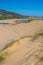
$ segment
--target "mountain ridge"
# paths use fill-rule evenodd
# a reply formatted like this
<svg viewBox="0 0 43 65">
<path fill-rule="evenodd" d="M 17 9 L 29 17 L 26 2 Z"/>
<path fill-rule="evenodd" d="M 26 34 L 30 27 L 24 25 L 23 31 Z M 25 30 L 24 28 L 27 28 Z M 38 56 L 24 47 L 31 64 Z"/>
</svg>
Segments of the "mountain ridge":
<svg viewBox="0 0 43 65">
<path fill-rule="evenodd" d="M 19 18 L 23 18 L 26 17 L 22 15 L 17 13 L 5 10 L 1 9 L 0 10 L 0 19 L 12 19 Z"/>
<path fill-rule="evenodd" d="M 40 19 L 40 17 L 43 21 L 43 16 L 25 16 L 21 14 L 19 14 L 15 12 L 9 11 L 2 9 L 0 9 L 0 20 L 7 19 L 18 19 L 23 18 L 21 19 L 29 18 L 31 18 L 29 17 L 36 19 L 34 18 L 38 19 L 36 18 Z"/>
</svg>

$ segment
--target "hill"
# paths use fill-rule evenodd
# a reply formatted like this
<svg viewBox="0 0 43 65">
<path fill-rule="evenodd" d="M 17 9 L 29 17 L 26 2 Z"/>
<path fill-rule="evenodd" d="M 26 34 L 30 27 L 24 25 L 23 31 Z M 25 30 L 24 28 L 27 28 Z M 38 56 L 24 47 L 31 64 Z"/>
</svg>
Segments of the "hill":
<svg viewBox="0 0 43 65">
<path fill-rule="evenodd" d="M 1 9 L 0 10 L 0 20 L 7 19 L 16 19 L 20 18 L 18 19 L 23 18 L 21 19 L 25 18 L 29 18 L 30 20 L 30 18 L 35 19 L 43 19 L 43 16 L 26 16 L 13 12 Z"/>
<path fill-rule="evenodd" d="M 0 19 L 12 19 L 19 18 L 23 18 L 25 16 L 15 13 L 16 12 L 12 12 L 0 9 Z"/>
</svg>

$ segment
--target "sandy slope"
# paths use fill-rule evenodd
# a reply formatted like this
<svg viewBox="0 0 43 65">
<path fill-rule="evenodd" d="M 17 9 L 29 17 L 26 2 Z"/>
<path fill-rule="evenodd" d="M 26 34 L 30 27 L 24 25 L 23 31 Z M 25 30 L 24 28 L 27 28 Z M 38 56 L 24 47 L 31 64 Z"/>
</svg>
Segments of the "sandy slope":
<svg viewBox="0 0 43 65">
<path fill-rule="evenodd" d="M 17 22 L 14 22 L 18 19 L 10 19 L 6 20 L 0 20 L 0 23 L 8 23 L 15 24 Z"/>
<path fill-rule="evenodd" d="M 38 31 L 42 29 L 43 29 L 43 21 L 32 21 L 34 22 L 26 23 L 22 23 L 14 25 L 7 25 L 9 26 L 5 25 L 6 26 L 0 25 L 0 48 L 1 48 L 6 44 L 7 44 L 9 40 L 13 40 L 14 39 L 15 40 L 21 38 L 19 37 L 28 36 L 32 36 Z"/>
<path fill-rule="evenodd" d="M 37 40 L 31 41 L 32 38 L 24 38 L 24 39 L 21 39 L 19 40 L 20 44 L 18 43 L 19 44 L 19 46 L 16 43 L 18 42 L 15 43 L 16 44 L 16 48 L 14 44 L 12 47 L 9 48 L 6 50 L 8 53 L 7 57 L 6 57 L 6 60 L 4 64 L 1 65 L 43 65 L 43 63 L 41 62 L 39 63 L 39 60 L 41 56 L 43 57 L 42 53 L 43 54 L 43 51 L 40 51 L 43 50 L 43 48 L 41 46 L 43 46 L 43 43 L 42 43 L 43 42 L 43 39 L 42 36 L 40 36 L 36 39 Z M 15 48 L 14 47 L 15 47 Z"/>
<path fill-rule="evenodd" d="M 17 24 L 12 26 L 11 24 L 10 26 L 0 26 L 0 49 L 3 48 L 5 45 L 9 40 L 18 40 L 17 42 L 14 43 L 14 45 L 9 48 L 8 48 L 6 50 L 4 50 L 4 53 L 6 51 L 8 52 L 8 55 L 7 54 L 5 59 L 6 61 L 4 61 L 4 64 L 2 63 L 2 65 L 43 65 L 43 62 L 39 62 L 40 57 L 43 56 L 43 52 L 39 50 L 43 50 L 43 48 L 41 46 L 43 46 L 43 36 L 36 37 L 38 38 L 32 41 L 32 38 L 30 37 L 31 36 L 35 35 L 37 33 L 40 32 L 40 30 L 43 30 L 43 21 L 34 21 L 29 23 L 20 23 L 20 24 Z M 39 54 L 41 54 L 39 55 Z M 25 37 L 24 36 L 25 36 Z M 23 38 L 24 37 L 24 38 Z"/>
</svg>

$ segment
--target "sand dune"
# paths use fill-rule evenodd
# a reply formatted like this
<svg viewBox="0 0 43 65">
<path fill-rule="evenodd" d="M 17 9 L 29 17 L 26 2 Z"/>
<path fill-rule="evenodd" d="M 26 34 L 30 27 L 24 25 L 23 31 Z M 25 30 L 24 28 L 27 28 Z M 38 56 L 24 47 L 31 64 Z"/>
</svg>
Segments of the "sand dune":
<svg viewBox="0 0 43 65">
<path fill-rule="evenodd" d="M 4 63 L 1 64 L 4 65 L 43 65 L 43 61 L 40 61 L 41 56 L 43 59 L 43 35 L 38 35 L 38 36 L 36 35 L 43 31 L 43 21 L 39 20 L 40 21 L 34 21 L 27 23 L 22 23 L 18 24 L 11 26 L 13 25 L 6 26 L 2 26 L 1 24 L 0 29 L 0 49 L 2 49 L 7 43 L 8 45 L 8 41 L 13 40 L 15 40 L 14 44 L 10 47 L 9 47 L 0 53 L 2 54 L 3 52 L 3 55 L 6 51 L 7 53 L 7 55 L 5 54 L 6 57 Z M 38 38 L 35 38 L 35 34 L 37 37 Z"/>
</svg>

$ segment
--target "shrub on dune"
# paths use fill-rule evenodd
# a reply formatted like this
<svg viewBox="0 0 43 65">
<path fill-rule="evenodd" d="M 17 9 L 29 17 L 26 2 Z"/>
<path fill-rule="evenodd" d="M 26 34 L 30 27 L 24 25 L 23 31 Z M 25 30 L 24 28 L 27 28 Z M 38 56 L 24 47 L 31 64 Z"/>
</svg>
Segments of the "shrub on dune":
<svg viewBox="0 0 43 65">
<path fill-rule="evenodd" d="M 3 61 L 6 59 L 1 55 L 0 56 L 0 64 L 4 62 Z"/>
</svg>

